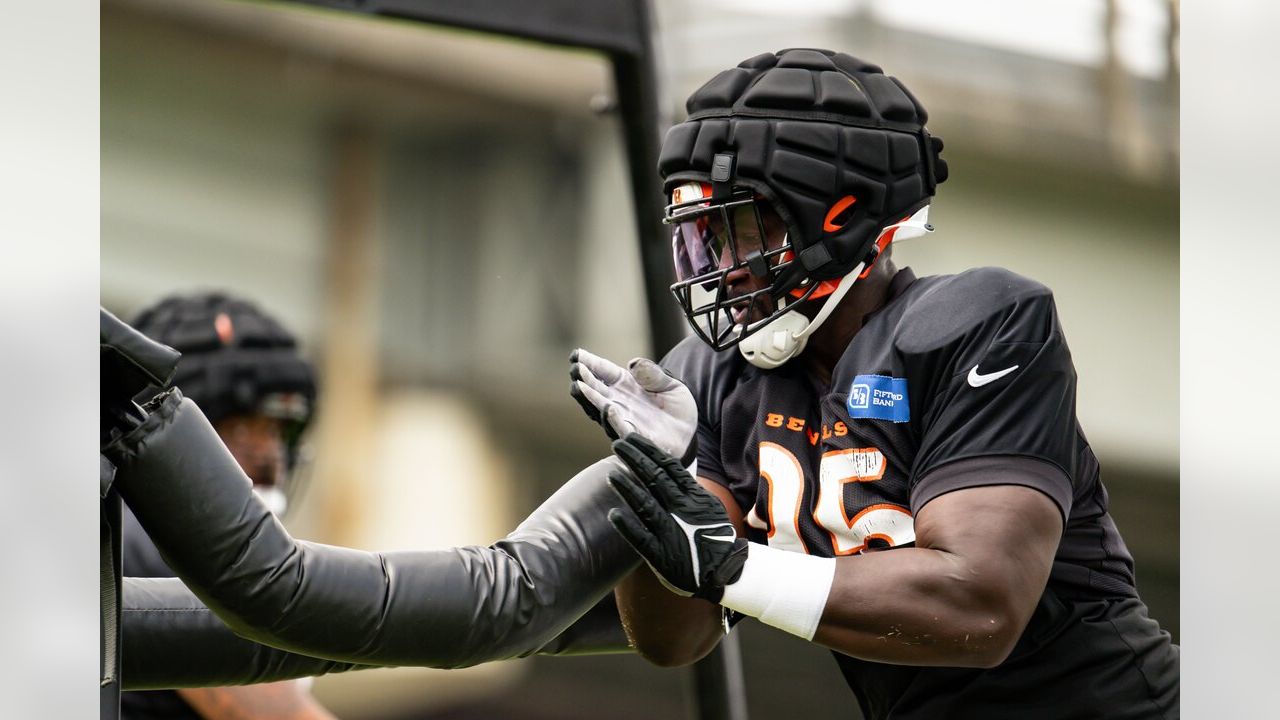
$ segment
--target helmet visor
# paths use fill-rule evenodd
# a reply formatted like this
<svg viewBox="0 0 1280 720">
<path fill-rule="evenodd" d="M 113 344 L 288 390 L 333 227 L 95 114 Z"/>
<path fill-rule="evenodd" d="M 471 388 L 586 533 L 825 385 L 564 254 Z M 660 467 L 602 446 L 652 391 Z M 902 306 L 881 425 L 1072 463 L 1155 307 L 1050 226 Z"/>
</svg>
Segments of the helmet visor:
<svg viewBox="0 0 1280 720">
<path fill-rule="evenodd" d="M 722 204 L 701 203 L 682 209 L 668 218 L 667 222 L 674 226 L 672 241 L 673 261 L 678 281 L 686 281 L 720 270 L 744 266 L 747 259 L 760 258 L 765 264 L 758 264 L 752 269 L 761 273 L 779 265 L 785 251 L 786 235 L 776 233 L 771 237 L 766 231 L 758 203 L 763 201 L 741 194 Z"/>
<path fill-rule="evenodd" d="M 741 189 L 726 200 L 712 200 L 709 186 L 689 182 L 672 193 L 673 204 L 667 207 L 665 222 L 673 227 L 671 245 L 677 282 L 671 287 L 695 332 L 716 349 L 730 347 L 785 311 L 785 303 L 779 301 L 799 283 L 786 271 L 792 258 L 786 229 L 779 217 L 768 208 L 766 201 L 747 189 Z"/>
</svg>

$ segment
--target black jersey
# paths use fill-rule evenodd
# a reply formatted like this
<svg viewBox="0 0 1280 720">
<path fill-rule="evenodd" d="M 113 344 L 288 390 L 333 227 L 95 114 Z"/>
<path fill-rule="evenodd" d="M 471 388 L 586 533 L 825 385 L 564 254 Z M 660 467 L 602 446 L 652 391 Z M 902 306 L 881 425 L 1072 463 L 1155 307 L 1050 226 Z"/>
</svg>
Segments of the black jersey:
<svg viewBox="0 0 1280 720">
<path fill-rule="evenodd" d="M 170 569 L 158 550 L 127 505 L 122 505 L 122 553 L 123 573 L 124 577 L 174 577 L 175 573 Z M 201 720 L 202 716 L 174 690 L 136 690 L 121 692 L 121 720 Z"/>
<path fill-rule="evenodd" d="M 1089 657 L 1090 647 L 1104 644 L 1079 637 L 1081 608 L 1095 601 L 1107 607 L 1092 614 L 1142 612 L 1143 628 L 1162 636 L 1160 687 L 1148 690 L 1176 708 L 1176 653 L 1136 599 L 1132 559 L 1111 518 L 1097 462 L 1076 420 L 1074 369 L 1049 289 L 1003 269 L 985 268 L 954 275 L 916 279 L 908 268 L 894 276 L 885 306 L 868 316 L 834 369 L 829 387 L 819 386 L 799 361 L 766 371 L 749 365 L 735 349 L 717 353 L 695 338 L 686 339 L 663 360 L 664 366 L 688 385 L 700 406 L 698 474 L 729 489 L 747 516 L 749 539 L 785 549 L 828 557 L 911 545 L 915 539 L 913 517 L 927 502 L 949 491 L 992 484 L 1020 484 L 1045 493 L 1063 514 L 1064 532 L 1041 604 L 1009 661 L 991 670 L 907 667 L 869 662 L 834 653 L 868 718 L 1006 716 L 1010 709 L 1055 699 L 1055 681 L 1064 698 L 1095 698 L 1100 682 L 1082 667 L 1109 668 L 1107 656 Z M 1114 667 L 1134 667 L 1133 652 L 1127 649 Z M 1146 678 L 1135 667 L 1131 678 L 1139 695 Z M 1134 717 L 1160 716 L 1149 703 Z M 1057 682 L 1063 673 L 1077 673 L 1071 683 Z M 1129 716 L 1110 707 L 1105 717 Z"/>
</svg>

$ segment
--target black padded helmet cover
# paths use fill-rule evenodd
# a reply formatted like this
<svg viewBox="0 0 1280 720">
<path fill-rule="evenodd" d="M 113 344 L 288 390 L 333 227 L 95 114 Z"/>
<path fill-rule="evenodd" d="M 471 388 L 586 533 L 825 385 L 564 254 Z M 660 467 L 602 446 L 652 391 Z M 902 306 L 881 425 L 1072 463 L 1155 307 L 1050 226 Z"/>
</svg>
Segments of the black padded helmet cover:
<svg viewBox="0 0 1280 720">
<path fill-rule="evenodd" d="M 265 399 L 273 395 L 301 395 L 300 413 L 288 418 L 300 424 L 298 430 L 308 422 L 313 411 L 316 394 L 314 373 L 310 364 L 300 355 L 295 338 L 281 324 L 248 301 L 220 292 L 208 292 L 189 295 L 171 296 L 142 311 L 133 323 L 135 328 L 153 339 L 170 346 L 182 353 L 171 382 L 197 403 L 211 422 L 235 414 L 259 412 Z"/>
<path fill-rule="evenodd" d="M 711 182 L 712 163 L 717 155 L 733 154 L 732 186 L 749 188 L 767 198 L 788 226 L 790 241 L 815 280 L 841 277 L 865 258 L 883 227 L 905 218 L 926 204 L 948 172 L 939 155 L 943 143 L 926 132 L 927 111 L 897 79 L 884 74 L 879 67 L 842 53 L 811 49 L 792 49 L 758 55 L 716 75 L 687 99 L 688 119 L 670 129 L 662 145 L 658 168 L 667 194 L 684 182 Z M 833 206 L 848 195 L 855 198 L 851 214 L 842 213 L 838 230 L 827 230 Z M 826 251 L 805 255 L 805 250 L 821 245 Z"/>
</svg>

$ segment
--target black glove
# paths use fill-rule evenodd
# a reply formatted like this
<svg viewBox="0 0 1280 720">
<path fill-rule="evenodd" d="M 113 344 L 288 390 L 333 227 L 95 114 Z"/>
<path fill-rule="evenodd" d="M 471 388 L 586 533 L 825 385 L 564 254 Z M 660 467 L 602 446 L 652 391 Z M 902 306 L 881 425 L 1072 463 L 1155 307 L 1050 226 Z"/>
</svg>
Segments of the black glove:
<svg viewBox="0 0 1280 720">
<path fill-rule="evenodd" d="M 114 437 L 124 434 L 141 422 L 145 415 L 132 399 L 150 387 L 162 388 L 171 378 L 180 356 L 178 352 L 145 336 L 104 309 L 100 309 L 100 414 L 101 446 L 106 446 Z"/>
<path fill-rule="evenodd" d="M 613 443 L 613 450 L 640 482 L 619 471 L 610 473 L 608 483 L 633 511 L 637 521 L 617 507 L 609 512 L 608 519 L 625 540 L 645 559 L 662 582 L 676 594 L 696 597 L 719 603 L 725 585 L 737 581 L 747 557 L 748 542 L 738 538 L 721 501 L 702 488 L 674 457 L 658 448 L 640 435 L 633 433 Z"/>
</svg>

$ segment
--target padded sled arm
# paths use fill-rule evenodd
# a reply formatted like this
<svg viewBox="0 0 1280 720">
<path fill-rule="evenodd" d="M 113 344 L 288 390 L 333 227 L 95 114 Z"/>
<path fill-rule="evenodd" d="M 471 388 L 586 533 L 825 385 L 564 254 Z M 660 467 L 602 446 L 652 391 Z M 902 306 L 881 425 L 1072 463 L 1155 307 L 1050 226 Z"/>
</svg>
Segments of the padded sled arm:
<svg viewBox="0 0 1280 720">
<path fill-rule="evenodd" d="M 123 585 L 122 634 L 124 642 L 122 680 L 124 690 L 141 690 L 228 686 L 269 682 L 371 668 L 377 666 L 338 662 L 281 650 L 237 636 L 177 578 L 126 578 Z M 573 655 L 630 652 L 611 593 L 567 629 L 536 653 L 547 655 Z"/>
<path fill-rule="evenodd" d="M 106 450 L 119 468 L 115 484 L 170 566 L 206 605 L 240 636 L 293 652 L 349 663 L 455 668 L 537 652 L 605 596 L 640 561 L 606 520 L 607 510 L 619 504 L 604 481 L 613 460 L 599 461 L 570 480 L 507 537 L 488 547 L 463 547 L 444 550 L 377 553 L 294 540 L 252 492 L 250 482 L 197 407 L 173 389 L 148 404 L 148 420 Z"/>
<path fill-rule="evenodd" d="M 368 668 L 372 666 L 337 662 L 284 651 L 250 641 L 235 634 L 176 578 L 125 578 L 122 601 L 122 685 L 125 690 L 168 689 L 186 687 L 211 687 L 269 682 Z"/>
<path fill-rule="evenodd" d="M 548 643 L 535 652 L 540 655 L 595 655 L 634 652 L 624 632 L 614 595 L 611 591 L 585 614 Z"/>
</svg>

